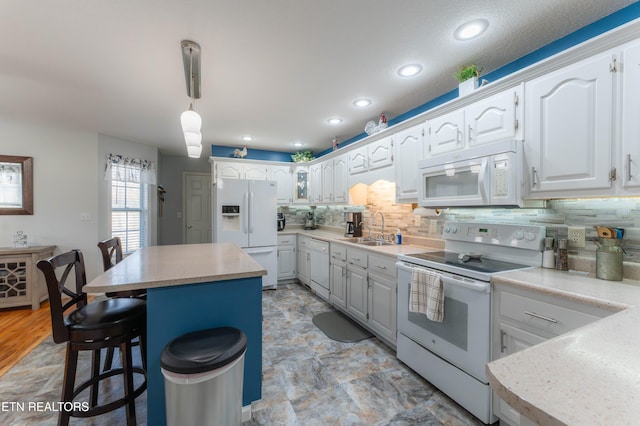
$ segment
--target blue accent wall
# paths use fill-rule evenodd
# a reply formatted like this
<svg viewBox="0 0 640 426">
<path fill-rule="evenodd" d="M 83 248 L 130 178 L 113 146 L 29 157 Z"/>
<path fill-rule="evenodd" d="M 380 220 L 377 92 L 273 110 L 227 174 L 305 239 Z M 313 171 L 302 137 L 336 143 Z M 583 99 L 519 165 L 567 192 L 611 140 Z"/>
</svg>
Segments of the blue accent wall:
<svg viewBox="0 0 640 426">
<path fill-rule="evenodd" d="M 254 149 L 247 147 L 247 154 L 245 159 L 264 160 L 270 161 L 291 162 L 291 153 Z M 211 148 L 211 155 L 217 157 L 221 157 L 234 158 L 234 150 L 243 148 L 241 147 L 235 147 L 212 145 Z"/>
</svg>

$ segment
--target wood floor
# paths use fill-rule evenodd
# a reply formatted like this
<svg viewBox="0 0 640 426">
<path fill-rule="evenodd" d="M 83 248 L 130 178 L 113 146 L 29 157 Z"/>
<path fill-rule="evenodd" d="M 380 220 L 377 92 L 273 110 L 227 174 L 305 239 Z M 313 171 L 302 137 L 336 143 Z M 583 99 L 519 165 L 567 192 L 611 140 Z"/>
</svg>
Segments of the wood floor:
<svg viewBox="0 0 640 426">
<path fill-rule="evenodd" d="M 0 377 L 43 341 L 47 337 L 51 334 L 51 322 L 49 306 L 49 302 L 45 301 L 41 305 L 40 309 L 34 311 L 28 308 L 4 310 L 0 311 Z"/>
</svg>

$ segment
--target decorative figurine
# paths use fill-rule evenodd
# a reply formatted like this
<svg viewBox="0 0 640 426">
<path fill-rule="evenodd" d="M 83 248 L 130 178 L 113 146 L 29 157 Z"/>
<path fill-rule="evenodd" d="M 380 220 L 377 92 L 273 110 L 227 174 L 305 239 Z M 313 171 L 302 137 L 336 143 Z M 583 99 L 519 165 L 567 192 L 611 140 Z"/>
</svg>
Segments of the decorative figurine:
<svg viewBox="0 0 640 426">
<path fill-rule="evenodd" d="M 247 154 L 247 148 L 245 145 L 242 150 L 238 149 L 235 149 L 234 152 L 234 157 L 237 158 L 244 158 Z"/>
<path fill-rule="evenodd" d="M 337 150 L 339 147 L 339 145 L 337 137 L 334 137 L 332 141 L 332 147 L 333 151 Z"/>
</svg>

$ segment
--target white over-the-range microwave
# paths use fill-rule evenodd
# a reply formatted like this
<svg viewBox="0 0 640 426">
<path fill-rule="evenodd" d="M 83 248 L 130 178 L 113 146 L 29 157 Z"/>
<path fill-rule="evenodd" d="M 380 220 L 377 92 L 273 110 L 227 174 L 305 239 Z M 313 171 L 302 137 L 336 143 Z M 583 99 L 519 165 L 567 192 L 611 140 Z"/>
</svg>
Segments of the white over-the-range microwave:
<svg viewBox="0 0 640 426">
<path fill-rule="evenodd" d="M 518 140 L 506 140 L 463 150 L 423 160 L 418 163 L 419 185 L 419 206 L 435 208 L 470 206 L 522 206 L 523 164 L 523 142 Z"/>
</svg>

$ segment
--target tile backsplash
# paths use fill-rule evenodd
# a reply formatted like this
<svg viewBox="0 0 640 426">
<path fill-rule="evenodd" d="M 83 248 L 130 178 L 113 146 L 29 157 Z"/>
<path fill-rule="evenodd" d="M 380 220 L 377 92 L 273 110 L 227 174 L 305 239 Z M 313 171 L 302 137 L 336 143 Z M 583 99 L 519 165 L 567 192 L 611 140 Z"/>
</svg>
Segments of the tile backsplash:
<svg viewBox="0 0 640 426">
<path fill-rule="evenodd" d="M 586 247 L 578 249 L 570 249 L 571 255 L 594 258 L 598 240 L 595 225 L 622 228 L 626 230 L 622 245 L 625 251 L 624 261 L 640 263 L 640 197 L 628 198 L 582 199 L 550 200 L 546 209 L 472 208 L 456 208 L 444 209 L 439 216 L 418 216 L 413 213 L 414 204 L 395 204 L 395 183 L 378 181 L 368 187 L 366 206 L 307 206 L 283 207 L 279 210 L 284 212 L 288 224 L 303 224 L 305 215 L 309 210 L 314 209 L 317 224 L 331 227 L 345 228 L 345 212 L 362 211 L 365 224 L 363 231 L 366 235 L 370 229 L 373 234 L 381 233 L 381 222 L 379 217 L 372 224 L 372 215 L 379 210 L 385 215 L 385 233 L 395 233 L 398 228 L 404 235 L 439 238 L 445 221 L 450 220 L 501 223 L 516 223 L 542 225 L 546 227 L 548 236 L 559 238 L 567 238 L 567 226 L 583 226 L 586 231 Z"/>
</svg>

